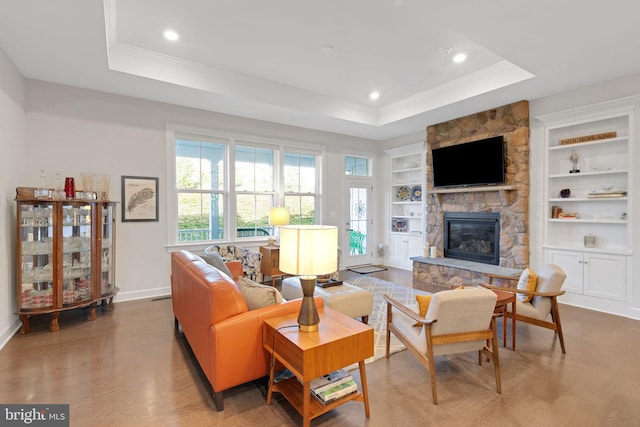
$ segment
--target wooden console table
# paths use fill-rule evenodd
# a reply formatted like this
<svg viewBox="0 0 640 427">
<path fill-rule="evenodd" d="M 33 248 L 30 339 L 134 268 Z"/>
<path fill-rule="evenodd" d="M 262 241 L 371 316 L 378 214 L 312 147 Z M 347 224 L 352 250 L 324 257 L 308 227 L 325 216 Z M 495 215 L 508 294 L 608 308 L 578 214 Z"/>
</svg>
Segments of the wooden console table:
<svg viewBox="0 0 640 427">
<path fill-rule="evenodd" d="M 349 401 L 356 400 L 364 403 L 366 416 L 370 417 L 370 412 L 364 360 L 374 355 L 374 333 L 371 327 L 325 306 L 319 310 L 320 321 L 318 332 L 302 332 L 297 327 L 297 313 L 265 320 L 263 328 L 263 344 L 265 349 L 296 376 L 274 384 L 275 362 L 271 365 L 267 403 L 270 404 L 273 391 L 280 392 L 303 417 L 303 427 L 309 427 L 311 420 Z M 310 386 L 311 380 L 354 363 L 359 363 L 361 390 L 329 404 L 324 405 L 311 396 Z"/>
</svg>

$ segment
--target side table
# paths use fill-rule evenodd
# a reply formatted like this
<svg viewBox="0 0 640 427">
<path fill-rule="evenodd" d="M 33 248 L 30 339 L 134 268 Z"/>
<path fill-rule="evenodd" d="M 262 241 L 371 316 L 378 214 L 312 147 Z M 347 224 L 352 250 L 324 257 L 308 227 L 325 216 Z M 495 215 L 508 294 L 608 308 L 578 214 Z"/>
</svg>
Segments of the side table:
<svg viewBox="0 0 640 427">
<path fill-rule="evenodd" d="M 374 354 L 374 335 L 373 328 L 327 307 L 319 308 L 320 324 L 317 332 L 301 332 L 297 327 L 297 313 L 264 320 L 263 330 L 263 346 L 272 356 L 272 363 L 270 371 L 267 404 L 270 404 L 273 391 L 280 392 L 303 417 L 303 426 L 308 427 L 312 419 L 352 400 L 364 402 L 366 417 L 370 417 L 370 412 L 366 377 L 365 360 Z M 359 366 L 361 390 L 331 403 L 324 405 L 311 396 L 310 384 L 313 379 L 357 362 Z M 296 376 L 274 384 L 275 359 L 280 362 Z"/>
<path fill-rule="evenodd" d="M 262 256 L 260 268 L 261 272 L 263 276 L 270 276 L 272 284 L 273 286 L 276 277 L 281 277 L 285 275 L 279 269 L 279 246 L 261 246 L 259 249 Z"/>
<path fill-rule="evenodd" d="M 502 313 L 503 317 L 503 346 L 507 348 L 507 313 L 508 315 L 507 305 L 511 304 L 512 331 L 512 350 L 515 351 L 516 345 L 516 294 L 515 292 L 502 291 L 493 289 L 491 290 L 497 295 L 496 308 L 496 312 Z"/>
</svg>

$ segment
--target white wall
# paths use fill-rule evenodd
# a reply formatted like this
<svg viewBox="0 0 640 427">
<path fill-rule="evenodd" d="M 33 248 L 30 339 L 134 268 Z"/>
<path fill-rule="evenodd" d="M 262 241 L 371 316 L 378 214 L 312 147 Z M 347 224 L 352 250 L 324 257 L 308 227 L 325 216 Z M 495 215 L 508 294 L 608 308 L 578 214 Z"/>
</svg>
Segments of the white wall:
<svg viewBox="0 0 640 427">
<path fill-rule="evenodd" d="M 45 169 L 50 178 L 58 171 L 62 177 L 73 176 L 81 183 L 81 171 L 102 172 L 111 174 L 110 199 L 120 201 L 120 180 L 122 175 L 160 177 L 160 222 L 120 222 L 120 206 L 117 214 L 116 283 L 121 290 L 115 301 L 170 294 L 170 261 L 166 247 L 167 241 L 166 204 L 163 196 L 168 184 L 166 177 L 166 124 L 188 126 L 309 143 L 320 144 L 328 148 L 323 197 L 325 209 L 322 213 L 323 223 L 340 226 L 344 223 L 343 169 L 341 149 L 346 147 L 360 151 L 378 151 L 376 142 L 339 135 L 186 108 L 37 81 L 27 80 L 27 148 L 30 154 L 26 166 L 26 179 L 19 185 L 36 186 L 40 169 Z M 332 211 L 336 212 L 335 218 L 328 215 Z"/>
<path fill-rule="evenodd" d="M 21 165 L 25 159 L 24 150 L 26 127 L 25 102 L 25 85 L 24 80 L 6 54 L 0 48 L 0 185 L 0 256 L 0 349 L 19 327 L 19 321 L 15 314 L 16 308 L 16 294 L 14 289 L 15 267 L 15 260 L 14 251 L 16 230 L 14 208 L 15 189 L 19 184 L 21 177 Z"/>
</svg>

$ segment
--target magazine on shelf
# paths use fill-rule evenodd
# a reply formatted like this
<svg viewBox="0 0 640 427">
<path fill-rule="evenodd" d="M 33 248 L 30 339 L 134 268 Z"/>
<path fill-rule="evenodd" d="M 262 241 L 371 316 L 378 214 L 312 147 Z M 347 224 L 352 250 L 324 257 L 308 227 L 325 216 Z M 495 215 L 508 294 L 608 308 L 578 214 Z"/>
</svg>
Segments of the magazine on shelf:
<svg viewBox="0 0 640 427">
<path fill-rule="evenodd" d="M 357 391 L 357 383 L 352 379 L 342 382 L 341 382 L 330 387 L 322 391 L 317 393 L 313 393 L 323 404 L 327 404 L 332 402 L 345 396 Z"/>
<path fill-rule="evenodd" d="M 312 393 L 319 393 L 333 386 L 352 380 L 352 376 L 344 369 L 339 369 L 341 370 L 334 371 L 312 380 L 310 385 Z"/>
</svg>

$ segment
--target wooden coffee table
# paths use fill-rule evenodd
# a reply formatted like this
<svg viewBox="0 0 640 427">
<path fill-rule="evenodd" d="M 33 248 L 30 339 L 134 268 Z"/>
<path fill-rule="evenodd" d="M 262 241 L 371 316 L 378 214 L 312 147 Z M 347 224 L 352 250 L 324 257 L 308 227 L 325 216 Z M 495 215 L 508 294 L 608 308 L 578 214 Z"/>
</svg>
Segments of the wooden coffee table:
<svg viewBox="0 0 640 427">
<path fill-rule="evenodd" d="M 515 351 L 516 345 L 516 293 L 514 292 L 503 291 L 492 289 L 493 292 L 497 295 L 496 308 L 496 312 L 499 312 L 503 314 L 503 343 L 504 347 L 507 347 L 507 305 L 511 303 L 512 331 L 512 350 Z"/>
<path fill-rule="evenodd" d="M 270 404 L 273 391 L 280 392 L 303 417 L 303 426 L 308 427 L 312 419 L 331 410 L 344 403 L 354 400 L 364 402 L 366 416 L 370 418 L 370 412 L 364 360 L 374 355 L 374 328 L 327 307 L 319 308 L 320 324 L 317 332 L 301 332 L 297 327 L 297 313 L 265 320 L 263 328 L 263 346 L 273 357 L 270 373 L 267 404 Z M 311 396 L 310 385 L 311 380 L 354 363 L 359 363 L 361 390 L 329 404 L 324 405 Z M 280 362 L 296 376 L 274 384 L 275 359 Z"/>
</svg>

